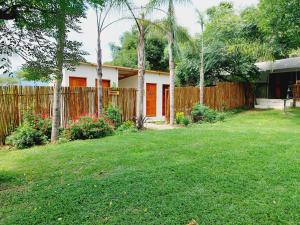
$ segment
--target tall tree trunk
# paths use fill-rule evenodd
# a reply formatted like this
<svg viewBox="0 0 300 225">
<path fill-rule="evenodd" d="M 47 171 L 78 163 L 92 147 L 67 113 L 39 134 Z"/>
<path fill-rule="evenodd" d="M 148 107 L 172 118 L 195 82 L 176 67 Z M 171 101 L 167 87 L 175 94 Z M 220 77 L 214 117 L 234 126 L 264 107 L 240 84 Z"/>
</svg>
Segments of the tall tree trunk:
<svg viewBox="0 0 300 225">
<path fill-rule="evenodd" d="M 175 114 L 174 103 L 175 81 L 174 83 L 175 71 L 174 52 L 174 38 L 173 33 L 169 32 L 168 37 L 169 47 L 168 45 L 169 59 L 170 79 L 169 77 L 170 81 L 170 125 L 174 125 Z"/>
<path fill-rule="evenodd" d="M 199 88 L 200 86 L 200 104 L 204 104 L 204 45 L 203 34 L 202 36 L 202 41 L 200 61 L 200 83 Z"/>
<path fill-rule="evenodd" d="M 61 88 L 63 76 L 64 51 L 65 46 L 66 34 L 66 26 L 65 21 L 66 19 L 65 14 L 63 10 L 61 10 L 59 17 L 59 21 L 57 27 L 57 46 L 56 59 L 57 71 L 55 75 L 55 80 L 53 97 L 52 122 L 51 143 L 53 143 L 57 142 L 59 136 L 59 132 L 61 116 Z"/>
<path fill-rule="evenodd" d="M 101 35 L 100 28 L 98 28 L 98 32 L 97 47 L 97 68 L 98 86 L 97 90 L 98 94 L 98 100 L 97 98 L 98 104 L 98 116 L 100 116 L 102 115 L 103 103 L 102 98 L 103 100 L 102 85 L 102 79 L 103 75 L 102 66 L 102 56 L 101 39 Z"/>
<path fill-rule="evenodd" d="M 144 21 L 140 22 L 140 28 L 138 46 L 138 80 L 137 99 L 137 127 L 138 129 L 142 129 L 144 125 L 143 123 L 144 113 L 144 84 L 145 64 L 145 25 L 144 27 L 143 22 Z"/>
</svg>

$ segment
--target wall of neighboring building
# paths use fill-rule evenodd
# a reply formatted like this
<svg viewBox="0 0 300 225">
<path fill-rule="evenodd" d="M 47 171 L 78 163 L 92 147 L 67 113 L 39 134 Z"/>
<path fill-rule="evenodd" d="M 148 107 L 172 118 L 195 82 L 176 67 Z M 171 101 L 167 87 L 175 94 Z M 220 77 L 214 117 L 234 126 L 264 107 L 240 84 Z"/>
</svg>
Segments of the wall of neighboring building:
<svg viewBox="0 0 300 225">
<path fill-rule="evenodd" d="M 76 71 L 72 71 L 66 70 L 64 72 L 64 78 L 63 76 L 62 86 L 68 87 L 69 85 L 69 77 L 79 77 L 86 78 L 87 80 L 87 86 L 90 87 L 95 87 L 95 79 L 97 79 L 97 74 L 96 67 L 94 66 L 82 64 L 78 66 L 77 66 L 75 70 Z M 104 80 L 108 80 L 112 81 L 110 82 L 112 86 L 118 86 L 118 70 L 114 68 L 103 68 L 103 78 Z"/>
</svg>

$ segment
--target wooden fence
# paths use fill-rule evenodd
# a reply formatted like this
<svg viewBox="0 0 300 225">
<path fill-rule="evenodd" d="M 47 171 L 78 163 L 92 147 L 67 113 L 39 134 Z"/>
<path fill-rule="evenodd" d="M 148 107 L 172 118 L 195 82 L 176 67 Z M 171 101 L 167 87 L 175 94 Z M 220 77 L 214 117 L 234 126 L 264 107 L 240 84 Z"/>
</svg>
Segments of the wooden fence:
<svg viewBox="0 0 300 225">
<path fill-rule="evenodd" d="M 294 103 L 295 105 L 297 101 L 300 101 L 300 81 L 298 84 L 294 85 L 293 85 L 292 89 L 293 91 L 293 95 Z"/>
<path fill-rule="evenodd" d="M 205 87 L 204 94 L 204 104 L 214 109 L 221 111 L 228 110 L 240 107 L 247 106 L 252 107 L 254 101 L 253 96 L 251 93 L 251 89 L 249 86 L 242 83 L 233 83 L 226 82 L 222 83 L 218 83 L 216 86 L 210 87 Z M 199 88 L 195 87 L 182 87 L 178 88 L 175 88 L 175 92 L 174 96 L 175 100 L 175 112 L 183 112 L 187 115 L 190 115 L 192 108 L 195 104 L 199 103 L 199 98 L 200 92 Z M 169 118 L 169 94 L 168 89 L 166 95 L 167 100 L 166 109 L 166 117 Z"/>
<path fill-rule="evenodd" d="M 9 87 L 0 87 L 0 144 L 3 144 L 6 136 L 10 134 L 22 121 L 23 113 L 28 110 L 32 111 L 34 114 L 51 117 L 52 115 L 53 87 L 27 87 L 11 86 Z M 62 98 L 61 109 L 62 113 L 61 120 L 61 125 L 66 125 L 68 120 L 77 118 L 83 115 L 95 115 L 97 112 L 97 88 L 76 88 L 64 87 L 62 90 Z M 105 109 L 110 104 L 117 106 L 121 109 L 123 118 L 123 120 L 134 120 L 136 113 L 136 89 L 123 89 L 121 88 L 117 89 L 103 88 L 103 103 Z"/>
</svg>

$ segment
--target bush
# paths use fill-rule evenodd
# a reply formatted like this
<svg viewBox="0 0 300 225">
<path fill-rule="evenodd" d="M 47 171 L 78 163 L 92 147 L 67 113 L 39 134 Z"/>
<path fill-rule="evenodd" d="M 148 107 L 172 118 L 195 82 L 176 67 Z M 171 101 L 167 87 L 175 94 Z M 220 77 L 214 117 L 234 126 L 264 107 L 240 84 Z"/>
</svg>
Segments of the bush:
<svg viewBox="0 0 300 225">
<path fill-rule="evenodd" d="M 117 107 L 111 106 L 112 105 L 108 106 L 108 107 L 105 112 L 105 116 L 113 123 L 115 127 L 119 127 L 122 123 L 122 115 L 120 109 Z"/>
<path fill-rule="evenodd" d="M 125 121 L 122 125 L 118 127 L 117 132 L 122 133 L 126 133 L 137 132 L 137 129 L 134 122 L 130 121 Z"/>
<path fill-rule="evenodd" d="M 191 113 L 193 122 L 207 122 L 212 123 L 223 119 L 224 121 L 224 117 L 223 113 L 222 115 L 216 111 L 204 105 L 198 104 L 196 105 L 194 105 L 194 106 Z"/>
<path fill-rule="evenodd" d="M 18 127 L 15 132 L 12 133 L 6 140 L 7 140 L 7 144 L 11 145 L 17 148 L 18 149 L 23 149 L 38 145 L 46 144 L 49 138 L 40 131 L 31 127 L 29 123 L 24 123 Z"/>
<path fill-rule="evenodd" d="M 24 119 L 24 123 L 26 123 L 31 127 L 39 131 L 44 135 L 47 136 L 48 141 L 51 137 L 52 124 L 50 118 L 49 118 L 46 116 L 41 116 L 33 115 L 33 114 L 29 112 L 25 112 L 23 117 Z"/>
<path fill-rule="evenodd" d="M 77 140 L 94 139 L 103 137 L 108 136 L 113 134 L 113 129 L 109 124 L 109 123 L 102 118 L 95 118 L 89 117 L 85 116 L 87 117 L 82 117 L 77 120 L 78 121 L 72 122 L 71 122 L 67 128 L 63 133 L 61 139 L 64 140 L 68 139 L 69 140 Z"/>
<path fill-rule="evenodd" d="M 218 113 L 217 117 L 217 121 L 224 121 L 226 117 L 226 113 Z"/>
<path fill-rule="evenodd" d="M 36 145 L 40 145 L 44 144 L 48 142 L 51 136 L 51 123 L 50 119 L 45 117 L 34 115 L 33 114 L 29 112 L 25 112 L 23 118 L 23 122 L 6 140 L 7 144 L 14 146 L 19 149 L 22 149 L 31 147 Z"/>
<path fill-rule="evenodd" d="M 176 119 L 175 117 L 176 124 L 179 124 L 177 125 L 182 124 L 183 121 L 185 117 L 183 112 L 177 112 L 176 115 Z"/>
<path fill-rule="evenodd" d="M 190 123 L 190 119 L 188 117 L 184 117 L 182 121 L 182 124 L 187 127 Z"/>
</svg>

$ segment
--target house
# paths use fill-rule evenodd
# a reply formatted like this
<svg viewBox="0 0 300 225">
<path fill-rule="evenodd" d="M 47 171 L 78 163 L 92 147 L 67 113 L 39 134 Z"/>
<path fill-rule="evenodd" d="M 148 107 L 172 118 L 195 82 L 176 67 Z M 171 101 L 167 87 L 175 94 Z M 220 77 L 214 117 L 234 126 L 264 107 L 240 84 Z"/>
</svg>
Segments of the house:
<svg viewBox="0 0 300 225">
<path fill-rule="evenodd" d="M 296 58 L 291 58 L 273 61 L 267 62 L 262 62 L 255 64 L 261 72 L 261 79 L 257 82 L 256 95 L 257 99 L 257 103 L 256 108 L 271 108 L 282 109 L 284 106 L 284 100 L 291 95 L 292 90 L 292 86 L 300 82 L 300 57 L 294 57 Z M 293 100 L 287 101 L 287 105 L 290 106 L 293 104 Z M 296 106 L 300 106 L 299 102 L 296 102 Z"/>
<path fill-rule="evenodd" d="M 144 87 L 146 92 L 144 98 L 144 115 L 152 120 L 163 120 L 165 116 L 165 91 L 169 86 L 169 73 L 165 72 L 158 71 L 146 70 L 145 75 Z M 133 68 L 122 67 L 118 66 L 104 65 L 103 68 L 103 79 L 102 83 L 103 87 L 135 88 L 137 89 L 138 79 L 138 70 Z M 97 65 L 92 63 L 82 63 L 73 71 L 65 70 L 62 85 L 66 87 L 97 87 L 97 70 L 96 72 Z"/>
</svg>

